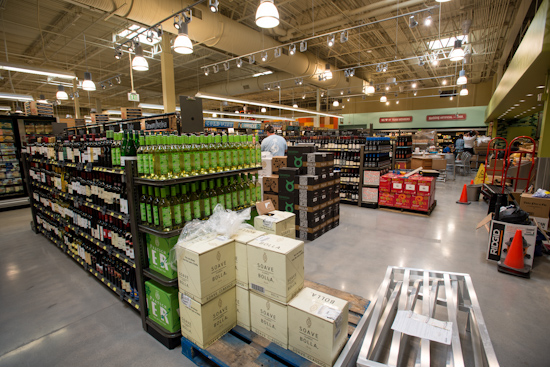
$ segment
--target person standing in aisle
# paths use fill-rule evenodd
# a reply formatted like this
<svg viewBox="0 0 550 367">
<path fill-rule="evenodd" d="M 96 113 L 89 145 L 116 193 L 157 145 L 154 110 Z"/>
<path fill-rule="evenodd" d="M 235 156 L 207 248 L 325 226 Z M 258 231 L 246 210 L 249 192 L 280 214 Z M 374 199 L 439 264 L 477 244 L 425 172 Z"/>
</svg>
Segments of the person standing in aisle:
<svg viewBox="0 0 550 367">
<path fill-rule="evenodd" d="M 276 135 L 273 126 L 269 125 L 265 125 L 265 130 L 268 136 L 262 140 L 261 145 L 261 152 L 271 152 L 273 156 L 286 156 L 287 146 L 286 140 L 283 137 Z"/>
<path fill-rule="evenodd" d="M 464 152 L 468 152 L 472 155 L 474 155 L 474 146 L 477 136 L 477 131 L 469 131 L 464 137 Z"/>
<path fill-rule="evenodd" d="M 462 154 L 464 150 L 464 141 L 463 136 L 461 133 L 456 140 L 455 143 L 455 158 Z"/>
</svg>

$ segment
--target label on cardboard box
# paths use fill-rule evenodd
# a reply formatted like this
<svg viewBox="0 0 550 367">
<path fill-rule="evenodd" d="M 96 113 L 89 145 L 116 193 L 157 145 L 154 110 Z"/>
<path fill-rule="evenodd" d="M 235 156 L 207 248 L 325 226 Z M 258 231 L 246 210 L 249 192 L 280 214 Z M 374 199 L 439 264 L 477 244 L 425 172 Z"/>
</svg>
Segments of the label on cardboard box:
<svg viewBox="0 0 550 367">
<path fill-rule="evenodd" d="M 271 234 L 260 237 L 250 242 L 247 250 L 248 262 L 249 288 L 279 302 L 286 303 L 303 287 L 304 277 L 304 243 L 301 241 Z M 292 218 L 292 230 L 295 231 L 294 222 L 294 218 Z"/>
<path fill-rule="evenodd" d="M 201 348 L 205 349 L 237 325 L 236 299 L 236 289 L 233 287 L 205 304 L 200 303 L 187 297 L 183 294 L 179 293 L 180 307 L 181 332 L 183 336 Z"/>
</svg>

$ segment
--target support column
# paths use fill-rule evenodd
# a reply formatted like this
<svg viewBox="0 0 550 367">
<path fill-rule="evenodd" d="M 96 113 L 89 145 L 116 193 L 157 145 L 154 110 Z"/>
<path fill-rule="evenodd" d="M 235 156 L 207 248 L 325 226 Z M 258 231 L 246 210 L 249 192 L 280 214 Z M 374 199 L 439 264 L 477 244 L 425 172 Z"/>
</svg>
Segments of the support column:
<svg viewBox="0 0 550 367">
<path fill-rule="evenodd" d="M 320 89 L 317 89 L 316 92 L 316 111 L 320 111 L 321 109 L 321 93 Z M 314 118 L 314 127 L 320 127 L 320 122 L 319 115 L 315 115 Z"/>
<path fill-rule="evenodd" d="M 80 105 L 79 101 L 79 97 L 76 97 L 76 93 L 78 92 L 76 79 L 73 79 L 73 89 L 74 103 L 75 119 L 79 119 L 81 118 Z"/>
<path fill-rule="evenodd" d="M 173 56 L 170 43 L 170 35 L 164 32 L 161 42 L 162 51 L 161 56 L 161 64 L 162 86 L 163 97 L 164 113 L 176 112 L 175 81 L 174 83 L 174 71 Z"/>
<path fill-rule="evenodd" d="M 544 108 L 542 114 L 540 124 L 541 124 L 540 135 L 538 143 L 538 163 L 537 176 L 535 184 L 535 189 L 541 188 L 549 190 L 550 186 L 550 70 L 549 70 L 546 77 L 546 82 L 542 100 L 544 104 Z"/>
</svg>

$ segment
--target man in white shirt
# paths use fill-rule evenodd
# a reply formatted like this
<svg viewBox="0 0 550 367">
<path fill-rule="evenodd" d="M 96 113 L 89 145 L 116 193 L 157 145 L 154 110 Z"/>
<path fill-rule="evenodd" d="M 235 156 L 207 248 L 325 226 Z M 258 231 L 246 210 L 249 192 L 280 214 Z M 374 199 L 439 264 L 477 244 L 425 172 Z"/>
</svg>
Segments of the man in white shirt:
<svg viewBox="0 0 550 367">
<path fill-rule="evenodd" d="M 275 134 L 273 126 L 269 125 L 265 125 L 265 130 L 268 136 L 262 140 L 261 147 L 261 152 L 271 152 L 273 156 L 286 156 L 287 145 L 286 140 L 282 137 Z"/>
<path fill-rule="evenodd" d="M 477 135 L 477 131 L 471 131 L 465 134 L 463 138 L 464 142 L 464 152 L 468 152 L 472 155 L 474 155 L 474 146 L 476 139 Z"/>
</svg>

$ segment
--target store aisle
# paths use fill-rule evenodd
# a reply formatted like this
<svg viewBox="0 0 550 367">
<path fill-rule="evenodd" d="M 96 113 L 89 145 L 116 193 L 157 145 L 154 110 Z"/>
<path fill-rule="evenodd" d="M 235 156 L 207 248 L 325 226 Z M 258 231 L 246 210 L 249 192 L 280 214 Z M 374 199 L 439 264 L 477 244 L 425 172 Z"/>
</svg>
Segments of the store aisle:
<svg viewBox="0 0 550 367">
<path fill-rule="evenodd" d="M 481 201 L 468 206 L 455 204 L 463 184 L 470 178 L 459 178 L 456 182 L 438 183 L 436 197 L 439 203 L 430 218 L 341 205 L 340 226 L 306 245 L 306 275 L 308 279 L 369 298 L 373 297 L 388 265 L 393 265 L 471 273 L 489 331 L 501 366 L 545 366 L 550 355 L 546 330 L 550 329 L 550 320 L 546 315 L 546 308 L 550 303 L 550 259 L 537 257 L 531 280 L 526 280 L 498 273 L 495 265 L 485 262 L 487 234 L 483 228 L 475 232 L 475 224 L 485 216 L 487 205 Z M 0 243 L 0 366 L 69 366 L 90 365 L 113 366 L 193 366 L 177 349 L 169 351 L 142 330 L 138 315 L 43 237 L 30 231 L 30 208 L 0 213 L 1 232 Z"/>
<path fill-rule="evenodd" d="M 181 355 L 181 348 L 170 351 L 142 330 L 140 317 L 112 293 L 41 235 L 34 234 L 30 229 L 31 214 L 29 209 L 0 212 L 0 366 L 154 366 L 195 366 Z"/>
</svg>

